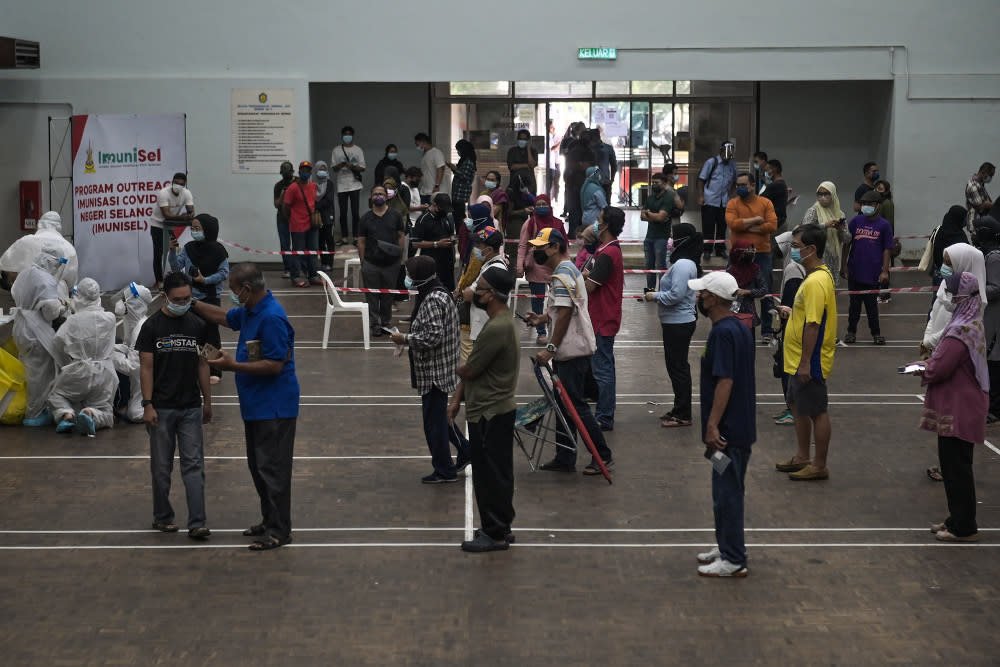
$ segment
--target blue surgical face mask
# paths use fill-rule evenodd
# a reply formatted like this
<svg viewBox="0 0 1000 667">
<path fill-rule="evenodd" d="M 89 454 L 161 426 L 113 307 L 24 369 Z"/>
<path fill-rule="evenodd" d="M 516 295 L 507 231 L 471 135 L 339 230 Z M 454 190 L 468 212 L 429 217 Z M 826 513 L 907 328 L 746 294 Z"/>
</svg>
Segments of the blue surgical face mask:
<svg viewBox="0 0 1000 667">
<path fill-rule="evenodd" d="M 167 309 L 172 315 L 177 316 L 181 316 L 188 312 L 191 307 L 191 303 L 190 302 L 186 304 L 182 305 L 175 304 L 168 301 L 166 305 Z"/>
<path fill-rule="evenodd" d="M 464 223 L 469 232 L 473 231 L 474 225 L 474 221 L 470 218 L 464 218 Z"/>
<path fill-rule="evenodd" d="M 599 221 L 593 223 L 592 227 L 595 237 L 599 237 L 600 233 L 599 231 L 600 223 Z"/>
<path fill-rule="evenodd" d="M 796 263 L 801 263 L 801 249 L 792 247 L 790 251 L 790 256 L 792 261 Z"/>
<path fill-rule="evenodd" d="M 527 147 L 528 141 L 523 139 L 520 139 L 516 142 L 518 143 L 518 147 L 523 149 Z"/>
<path fill-rule="evenodd" d="M 536 206 L 535 211 L 538 215 L 543 217 L 548 216 L 551 212 L 551 208 L 543 206 Z"/>
<path fill-rule="evenodd" d="M 946 265 L 942 265 L 940 268 L 940 274 L 944 279 L 953 275 L 953 267 Z"/>
<path fill-rule="evenodd" d="M 419 146 L 416 146 L 416 149 L 419 155 L 424 153 L 424 151 L 423 147 Z"/>
<path fill-rule="evenodd" d="M 193 241 L 204 241 L 205 236 L 203 231 L 192 231 L 191 234 Z"/>
<path fill-rule="evenodd" d="M 387 158 L 391 160 L 396 160 L 398 157 L 398 153 L 394 152 L 390 152 L 387 154 Z"/>
<path fill-rule="evenodd" d="M 480 261 L 484 261 L 485 259 L 484 253 L 482 251 L 478 246 L 473 249 L 473 254 L 476 259 Z"/>
<path fill-rule="evenodd" d="M 496 188 L 497 186 L 497 182 L 492 180 L 485 180 L 484 184 L 486 188 L 491 190 Z"/>
<path fill-rule="evenodd" d="M 414 284 L 412 280 L 409 276 L 405 276 L 404 281 L 404 285 L 407 290 L 411 290 L 411 291 L 415 289 Z"/>
<path fill-rule="evenodd" d="M 984 184 L 989 184 L 991 181 L 992 180 L 992 176 L 985 176 L 983 180 Z"/>
<path fill-rule="evenodd" d="M 748 196 L 750 192 L 749 187 L 745 186 L 738 186 L 736 189 L 736 194 L 740 197 L 744 197 Z"/>
<path fill-rule="evenodd" d="M 353 139 L 353 135 L 348 135 L 346 134 L 342 136 L 342 140 L 344 144 L 348 144 L 352 143 Z"/>
<path fill-rule="evenodd" d="M 875 211 L 875 207 L 871 205 L 863 205 L 861 208 L 861 213 L 865 216 L 869 217 L 874 215 Z"/>
<path fill-rule="evenodd" d="M 317 179 L 322 181 L 327 179 L 329 175 L 328 171 L 324 170 L 319 170 L 316 174 Z"/>
</svg>

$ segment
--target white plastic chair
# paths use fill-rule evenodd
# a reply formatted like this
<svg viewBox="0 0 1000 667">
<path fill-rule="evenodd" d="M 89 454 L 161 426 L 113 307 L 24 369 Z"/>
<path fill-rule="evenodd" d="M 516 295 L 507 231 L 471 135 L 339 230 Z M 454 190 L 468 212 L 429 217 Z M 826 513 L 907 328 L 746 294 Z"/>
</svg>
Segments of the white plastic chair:
<svg viewBox="0 0 1000 667">
<path fill-rule="evenodd" d="M 370 348 L 369 310 L 366 302 L 343 302 L 333 282 L 325 272 L 319 270 L 318 274 L 321 278 L 326 296 L 326 309 L 322 348 L 327 350 L 332 317 L 335 312 L 350 312 L 359 313 L 362 318 L 364 347 L 367 351 Z"/>
<path fill-rule="evenodd" d="M 361 267 L 361 259 L 358 257 L 344 259 L 344 284 L 347 285 L 347 281 L 350 274 L 350 267 L 357 267 L 357 269 L 354 273 L 353 282 L 352 286 L 356 288 L 360 287 Z"/>
<path fill-rule="evenodd" d="M 508 298 L 508 307 L 514 310 L 517 310 L 517 302 L 518 296 L 522 287 L 526 288 L 530 295 L 530 288 L 529 281 L 524 278 L 517 278 L 516 283 Z"/>
</svg>

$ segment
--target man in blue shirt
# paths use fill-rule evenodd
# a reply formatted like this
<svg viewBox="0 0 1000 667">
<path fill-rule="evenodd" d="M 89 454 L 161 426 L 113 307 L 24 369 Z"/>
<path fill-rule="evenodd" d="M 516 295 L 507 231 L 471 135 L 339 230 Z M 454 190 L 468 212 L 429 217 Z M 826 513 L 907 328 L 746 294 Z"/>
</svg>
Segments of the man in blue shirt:
<svg viewBox="0 0 1000 667">
<path fill-rule="evenodd" d="M 248 464 L 261 503 L 262 521 L 245 530 L 243 535 L 261 537 L 248 547 L 255 551 L 269 550 L 291 543 L 290 498 L 294 439 L 299 406 L 300 389 L 295 371 L 294 350 L 294 331 L 284 310 L 268 289 L 259 268 L 251 263 L 242 263 L 233 268 L 229 276 L 230 297 L 236 307 L 228 310 L 196 301 L 196 313 L 207 320 L 240 332 L 235 359 L 222 351 L 208 363 L 214 368 L 234 371 L 245 432 Z"/>
<path fill-rule="evenodd" d="M 717 548 L 698 555 L 698 575 L 710 577 L 745 577 L 747 573 L 747 560 L 744 536 L 744 510 L 745 476 L 752 445 L 756 438 L 756 408 L 754 362 L 755 351 L 753 336 L 749 328 L 730 311 L 739 289 L 736 279 L 726 272 L 714 272 L 687 283 L 691 290 L 699 291 L 697 309 L 712 321 L 712 326 L 701 361 L 701 416 L 703 440 L 713 464 L 712 487 Z"/>
<path fill-rule="evenodd" d="M 725 240 L 726 234 L 725 210 L 729 200 L 734 193 L 737 174 L 736 164 L 733 160 L 735 148 L 733 143 L 727 141 L 721 144 L 719 154 L 706 161 L 698 175 L 699 203 L 701 208 L 703 235 L 705 243 L 704 260 L 710 259 L 713 245 L 717 256 L 726 258 L 725 243 L 712 244 L 713 240 Z"/>
</svg>

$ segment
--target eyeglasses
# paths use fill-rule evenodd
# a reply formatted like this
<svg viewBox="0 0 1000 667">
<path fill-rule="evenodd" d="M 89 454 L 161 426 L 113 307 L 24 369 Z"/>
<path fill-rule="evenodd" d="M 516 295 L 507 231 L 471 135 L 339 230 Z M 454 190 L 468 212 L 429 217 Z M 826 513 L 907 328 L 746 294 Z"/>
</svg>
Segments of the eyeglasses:
<svg viewBox="0 0 1000 667">
<path fill-rule="evenodd" d="M 826 192 L 817 192 L 816 195 L 818 197 L 832 197 L 832 193 Z"/>
</svg>

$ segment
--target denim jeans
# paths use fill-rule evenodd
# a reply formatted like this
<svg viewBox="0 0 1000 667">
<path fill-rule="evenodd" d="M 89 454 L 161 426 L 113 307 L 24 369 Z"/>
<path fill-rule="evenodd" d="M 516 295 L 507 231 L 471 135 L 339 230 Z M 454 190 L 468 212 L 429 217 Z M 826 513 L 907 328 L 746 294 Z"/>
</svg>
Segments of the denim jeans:
<svg viewBox="0 0 1000 667">
<path fill-rule="evenodd" d="M 755 262 L 758 266 L 766 287 L 768 295 L 773 292 L 773 272 L 772 255 L 769 253 L 757 253 L 755 256 Z M 761 301 L 761 332 L 762 336 L 772 336 L 775 334 L 771 325 L 771 318 L 767 311 L 774 308 L 773 299 L 766 295 Z"/>
<path fill-rule="evenodd" d="M 153 493 L 154 522 L 171 523 L 175 516 L 169 498 L 175 448 L 179 452 L 182 480 L 185 487 L 188 510 L 188 529 L 203 527 L 206 521 L 204 489 L 205 481 L 202 422 L 202 407 L 184 409 L 157 409 L 158 421 L 157 426 L 146 426 L 150 441 L 150 463 Z"/>
<path fill-rule="evenodd" d="M 668 239 L 645 239 L 643 244 L 645 259 L 645 269 L 648 270 L 656 269 L 661 270 L 666 270 L 666 261 L 667 255 Z M 658 283 L 659 274 L 646 274 L 646 287 L 650 289 L 655 289 Z"/>
<path fill-rule="evenodd" d="M 292 249 L 291 244 L 291 237 L 289 227 L 287 220 L 283 221 L 280 219 L 277 220 L 277 231 L 279 239 L 279 246 L 281 251 L 288 251 Z M 293 270 L 293 256 L 289 255 L 282 255 L 283 270 L 291 274 Z"/>
<path fill-rule="evenodd" d="M 721 475 L 712 469 L 712 490 L 716 540 L 723 559 L 736 565 L 745 565 L 747 561 L 744 532 L 745 475 L 751 453 L 750 449 L 732 446 L 723 451 L 732 461 Z"/>
<path fill-rule="evenodd" d="M 292 268 L 290 272 L 292 280 L 297 278 L 308 279 L 317 276 L 317 255 L 294 255 L 292 259 Z M 293 250 L 318 250 L 318 229 L 311 228 L 310 230 L 301 232 L 291 232 Z"/>
<path fill-rule="evenodd" d="M 596 419 L 601 426 L 613 426 L 616 401 L 616 377 L 614 353 L 614 344 L 615 336 L 604 336 L 595 334 L 597 348 L 591 359 L 592 372 L 598 387 L 598 398 L 596 406 Z"/>
<path fill-rule="evenodd" d="M 425 436 L 435 472 L 442 476 L 452 478 L 456 476 L 456 468 L 451 456 L 450 442 L 455 446 L 460 458 L 468 458 L 470 454 L 469 443 L 457 427 L 448 423 L 447 414 L 448 394 L 434 386 L 432 389 L 421 397 L 422 404 L 423 424 Z"/>
<path fill-rule="evenodd" d="M 531 308 L 533 313 L 540 314 L 544 313 L 544 300 L 547 284 L 539 282 L 529 282 L 530 291 L 533 296 L 531 300 Z M 536 327 L 537 335 L 542 336 L 546 334 L 546 327 L 543 323 Z"/>
<path fill-rule="evenodd" d="M 554 361 L 553 367 L 581 421 L 591 438 L 601 458 L 606 462 L 612 460 L 612 453 L 587 402 L 583 398 L 587 371 L 591 365 L 590 357 L 586 356 L 562 361 Z M 561 429 L 556 439 L 564 446 L 557 448 L 555 459 L 557 463 L 576 466 L 577 451 L 565 448 L 573 446 L 573 438 L 576 432 L 576 426 L 567 408 L 562 407 L 570 430 L 569 434 L 562 433 Z M 581 438 L 581 448 L 585 446 Z"/>
</svg>

